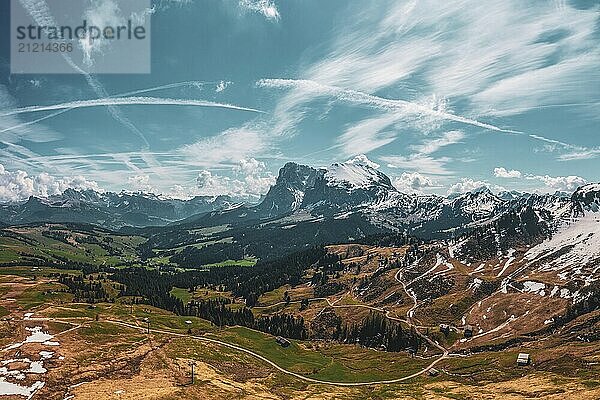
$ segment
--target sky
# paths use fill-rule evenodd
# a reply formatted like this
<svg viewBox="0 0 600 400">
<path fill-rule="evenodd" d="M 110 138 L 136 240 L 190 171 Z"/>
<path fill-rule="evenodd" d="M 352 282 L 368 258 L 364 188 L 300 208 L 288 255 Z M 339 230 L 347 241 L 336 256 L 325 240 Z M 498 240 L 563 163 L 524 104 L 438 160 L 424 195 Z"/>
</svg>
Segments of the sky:
<svg viewBox="0 0 600 400">
<path fill-rule="evenodd" d="M 446 195 L 481 188 L 535 192 L 571 191 L 588 182 L 600 182 L 600 4 L 595 0 L 384 1 L 340 0 L 152 0 L 151 74 L 55 74 L 11 75 L 8 34 L 0 37 L 0 202 L 21 201 L 32 195 L 45 196 L 62 192 L 67 188 L 160 193 L 171 197 L 228 194 L 253 202 L 266 193 L 282 165 L 290 161 L 319 167 L 365 155 L 403 191 Z M 91 15 L 118 8 L 118 0 L 87 0 Z M 52 8 L 52 0 L 20 0 L 36 11 Z M 0 28 L 9 30 L 8 2 L 0 2 Z"/>
</svg>

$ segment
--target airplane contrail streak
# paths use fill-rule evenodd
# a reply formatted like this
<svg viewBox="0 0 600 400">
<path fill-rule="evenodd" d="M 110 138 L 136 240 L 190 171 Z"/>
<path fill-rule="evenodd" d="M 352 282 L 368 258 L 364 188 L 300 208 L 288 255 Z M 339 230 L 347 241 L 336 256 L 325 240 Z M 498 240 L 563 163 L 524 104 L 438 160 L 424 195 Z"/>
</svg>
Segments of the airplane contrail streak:
<svg viewBox="0 0 600 400">
<path fill-rule="evenodd" d="M 189 106 L 219 108 L 260 113 L 264 113 L 263 111 L 255 109 L 228 104 L 208 101 L 183 99 L 163 98 L 130 96 L 132 97 L 117 97 L 88 100 L 76 101 L 43 106 L 30 106 L 13 109 L 0 114 L 0 116 L 6 116 L 34 112 L 70 109 L 115 105 L 166 105 Z"/>
<path fill-rule="evenodd" d="M 155 91 L 168 89 L 180 87 L 185 86 L 200 86 L 205 84 L 216 83 L 218 82 L 189 81 L 185 81 L 183 82 L 179 82 L 161 85 L 159 86 L 131 91 L 108 96 L 108 98 L 128 96 Z M 70 107 L 72 108 L 63 109 L 59 111 L 34 120 L 25 122 L 0 130 L 0 133 L 2 133 L 16 129 L 22 127 L 32 125 L 57 116 L 72 110 L 76 107 Z"/>
<path fill-rule="evenodd" d="M 389 99 L 354 90 L 325 85 L 309 80 L 281 79 L 262 79 L 257 82 L 258 87 L 277 88 L 286 88 L 295 87 L 315 92 L 322 95 L 329 95 L 350 103 L 361 104 L 389 111 L 403 111 L 409 113 L 427 115 L 487 129 L 506 133 L 523 134 L 523 132 L 507 129 L 450 113 L 433 109 L 417 103 L 404 100 L 393 99 Z"/>
<path fill-rule="evenodd" d="M 511 134 L 525 135 L 533 139 L 544 142 L 559 145 L 565 148 L 579 150 L 590 150 L 586 148 L 546 138 L 542 136 L 516 130 L 502 128 L 494 125 L 458 115 L 433 109 L 415 102 L 395 99 L 389 99 L 354 90 L 325 85 L 309 80 L 285 79 L 262 79 L 257 82 L 257 87 L 274 88 L 296 88 L 316 93 L 318 95 L 331 96 L 343 101 L 354 104 L 360 104 L 375 108 L 393 112 L 395 111 L 404 112 L 408 114 L 418 114 L 431 116 L 499 132 Z"/>
</svg>

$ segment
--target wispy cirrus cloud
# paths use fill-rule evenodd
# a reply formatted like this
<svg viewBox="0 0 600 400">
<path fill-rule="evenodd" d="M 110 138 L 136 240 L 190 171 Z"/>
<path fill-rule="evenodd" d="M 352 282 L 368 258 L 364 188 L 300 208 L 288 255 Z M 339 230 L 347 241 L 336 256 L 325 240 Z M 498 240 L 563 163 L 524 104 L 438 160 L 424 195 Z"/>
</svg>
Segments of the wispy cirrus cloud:
<svg viewBox="0 0 600 400">
<path fill-rule="evenodd" d="M 242 127 L 229 129 L 215 136 L 203 138 L 194 143 L 186 145 L 178 149 L 177 152 L 184 156 L 189 165 L 204 167 L 204 168 L 236 164 L 241 160 L 253 157 L 259 157 L 267 152 L 271 147 L 271 143 L 268 137 L 261 132 L 248 127 Z"/>
<path fill-rule="evenodd" d="M 290 89 L 278 102 L 274 115 L 273 130 L 281 134 L 291 134 L 309 113 L 316 100 L 328 98 L 347 104 L 370 107 L 382 113 L 356 122 L 336 140 L 349 155 L 356 151 L 349 138 L 351 134 L 357 134 L 357 141 L 371 151 L 394 142 L 393 125 L 402 122 L 415 129 L 426 131 L 449 121 L 500 132 L 525 135 L 535 141 L 553 140 L 536 133 L 525 132 L 499 122 L 499 118 L 513 116 L 544 107 L 587 107 L 594 114 L 593 105 L 600 101 L 598 86 L 587 82 L 600 82 L 600 49 L 597 38 L 597 7 L 579 8 L 566 4 L 559 10 L 550 3 L 536 4 L 514 0 L 483 3 L 475 1 L 448 2 L 443 4 L 432 0 L 352 5 L 348 6 L 346 24 L 335 31 L 336 37 L 331 41 L 328 54 L 299 71 L 299 79 L 267 79 L 258 82 L 259 87 Z M 562 141 L 558 159 L 569 160 L 595 157 L 598 153 L 593 149 L 569 144 Z M 433 96 L 443 99 L 450 104 L 460 104 L 461 113 L 423 105 L 423 100 Z M 389 110 L 397 115 L 397 119 L 387 125 Z M 391 100 L 390 94 L 403 100 Z M 417 122 L 426 118 L 427 124 Z"/>
<path fill-rule="evenodd" d="M 440 3 L 434 0 L 414 1 L 359 5 L 361 9 L 349 8 L 351 13 L 361 12 L 363 18 L 351 20 L 346 29 L 340 30 L 328 56 L 308 69 L 305 77 L 328 85 L 349 87 L 371 92 L 395 86 L 406 92 L 431 93 L 452 99 L 462 98 L 471 102 L 472 110 L 482 115 L 488 112 L 500 113 L 505 109 L 526 108 L 582 99 L 581 95 L 594 90 L 580 83 L 598 80 L 600 73 L 597 68 L 599 53 L 596 29 L 598 8 L 581 9 L 567 4 L 559 10 L 550 3 L 526 3 L 516 0 L 488 2 L 466 1 Z M 410 78 L 420 77 L 418 86 Z M 558 90 L 563 96 L 554 96 Z"/>
<path fill-rule="evenodd" d="M 550 139 L 540 135 L 502 127 L 459 115 L 446 111 L 444 102 L 434 101 L 409 101 L 398 99 L 390 99 L 354 90 L 324 85 L 315 81 L 290 79 L 262 79 L 257 82 L 257 86 L 262 88 L 293 89 L 279 101 L 272 117 L 271 130 L 276 136 L 294 135 L 294 129 L 302 120 L 307 112 L 305 105 L 319 98 L 332 98 L 342 103 L 370 108 L 387 114 L 357 122 L 355 126 L 350 128 L 336 140 L 346 150 L 348 154 L 352 154 L 351 134 L 359 133 L 357 139 L 367 145 L 370 151 L 393 142 L 393 134 L 389 133 L 383 135 L 379 135 L 382 129 L 401 122 L 407 127 L 419 128 L 424 132 L 428 132 L 432 128 L 439 128 L 440 122 L 452 122 L 464 125 L 512 135 L 522 135 L 537 141 L 556 144 L 567 150 L 585 151 L 595 155 L 594 149 L 588 148 Z"/>
<path fill-rule="evenodd" d="M 444 133 L 439 137 L 429 138 L 425 140 L 421 144 L 412 146 L 411 145 L 412 149 L 422 154 L 431 154 L 447 146 L 461 142 L 465 137 L 464 132 L 460 131 L 449 131 Z"/>
<path fill-rule="evenodd" d="M 455 161 L 451 158 L 446 156 L 433 156 L 434 153 L 447 146 L 458 143 L 466 136 L 462 131 L 443 132 L 441 136 L 428 137 L 418 145 L 413 145 L 409 148 L 414 151 L 408 155 L 389 155 L 380 157 L 381 160 L 387 163 L 388 167 L 408 170 L 417 172 L 428 175 L 451 175 L 452 171 L 448 169 L 447 165 Z"/>
<path fill-rule="evenodd" d="M 348 128 L 343 134 L 336 139 L 344 154 L 350 156 L 369 152 L 386 145 L 396 140 L 397 133 L 393 126 L 401 119 L 395 114 L 391 113 L 387 113 L 371 118 L 365 119 Z"/>
<path fill-rule="evenodd" d="M 581 149 L 572 151 L 562 154 L 558 155 L 558 160 L 562 161 L 583 160 L 591 159 L 597 157 L 600 153 L 600 148 L 582 148 Z"/>
<path fill-rule="evenodd" d="M 277 106 L 284 104 L 289 112 L 292 106 L 312 100 L 317 97 L 333 97 L 341 102 L 377 109 L 381 111 L 401 113 L 403 118 L 426 116 L 441 120 L 447 120 L 499 132 L 520 134 L 521 132 L 504 128 L 458 115 L 420 103 L 398 99 L 390 99 L 355 90 L 321 84 L 315 81 L 307 80 L 283 79 L 262 79 L 257 82 L 257 87 L 270 88 L 292 88 L 303 92 L 303 96 L 287 105 L 285 100 Z"/>
<path fill-rule="evenodd" d="M 395 169 L 401 169 L 409 171 L 415 171 L 423 174 L 432 175 L 451 175 L 452 171 L 448 170 L 447 165 L 453 160 L 448 157 L 433 157 L 429 155 L 421 154 L 415 154 L 406 156 L 397 155 L 383 156 L 379 158 L 388 165 L 387 167 Z"/>
</svg>

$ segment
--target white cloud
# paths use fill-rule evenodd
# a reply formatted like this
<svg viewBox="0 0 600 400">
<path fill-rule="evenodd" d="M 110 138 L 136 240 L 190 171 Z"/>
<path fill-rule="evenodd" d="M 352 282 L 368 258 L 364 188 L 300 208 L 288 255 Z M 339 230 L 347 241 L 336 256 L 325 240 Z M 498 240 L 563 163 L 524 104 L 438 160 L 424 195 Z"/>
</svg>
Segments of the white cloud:
<svg viewBox="0 0 600 400">
<path fill-rule="evenodd" d="M 143 192 L 150 193 L 154 192 L 154 188 L 150 183 L 150 179 L 149 175 L 142 174 L 138 175 L 135 175 L 128 178 L 129 185 L 129 189 L 133 191 L 139 191 Z"/>
<path fill-rule="evenodd" d="M 291 89 L 279 102 L 274 115 L 274 130 L 281 134 L 294 133 L 294 129 L 306 114 L 306 104 L 326 96 L 348 104 L 371 107 L 398 115 L 398 120 L 421 129 L 448 121 L 453 121 L 507 133 L 524 133 L 483 122 L 482 116 L 513 115 L 538 107 L 561 105 L 566 101 L 599 100 L 596 86 L 586 83 L 600 81 L 600 49 L 597 44 L 597 8 L 582 10 L 568 4 L 558 11 L 551 2 L 533 4 L 516 0 L 489 2 L 468 1 L 440 3 L 434 0 L 414 0 L 405 2 L 363 3 L 348 6 L 344 27 L 338 30 L 326 56 L 299 73 L 301 80 L 265 80 L 258 83 L 263 87 L 283 87 Z M 397 135 L 387 130 L 386 116 L 372 117 L 347 130 L 338 140 L 345 154 L 356 154 L 362 144 L 367 152 L 391 143 Z M 461 116 L 423 104 L 422 99 L 436 96 L 453 104 L 464 104 L 469 113 Z M 598 155 L 588 152 L 565 156 L 565 160 Z M 374 95 L 381 93 L 404 100 L 385 99 Z M 352 144 L 351 135 L 356 136 L 356 145 Z M 417 125 L 421 118 L 427 123 Z"/>
<path fill-rule="evenodd" d="M 587 180 L 581 177 L 577 176 L 557 176 L 553 177 L 548 175 L 528 175 L 525 179 L 533 180 L 537 180 L 545 184 L 547 188 L 558 191 L 562 191 L 571 192 L 575 191 L 577 188 L 586 184 Z"/>
<path fill-rule="evenodd" d="M 446 146 L 458 143 L 465 137 L 464 133 L 461 131 L 450 131 L 446 132 L 439 138 L 428 139 L 419 145 L 412 146 L 412 148 L 422 154 L 431 154 L 437 151 Z"/>
<path fill-rule="evenodd" d="M 417 155 L 405 156 L 383 156 L 379 158 L 383 161 L 386 162 L 388 167 L 416 171 L 430 175 L 448 175 L 452 173 L 446 168 L 446 164 L 452 160 L 446 157 L 435 158 L 425 155 L 415 154 Z"/>
<path fill-rule="evenodd" d="M 473 96 L 473 101 L 482 104 L 489 104 L 490 108 L 487 113 L 499 116 L 517 114 L 530 109 L 534 109 L 539 106 L 558 105 L 575 102 L 583 98 L 590 99 L 597 98 L 597 91 L 594 92 L 593 85 L 586 85 L 582 79 L 591 82 L 600 80 L 600 71 L 590 69 L 590 65 L 600 65 L 600 51 L 583 56 L 567 59 L 556 64 L 534 70 L 527 71 L 515 76 L 503 79 L 481 92 Z"/>
<path fill-rule="evenodd" d="M 495 185 L 491 185 L 489 182 L 480 180 L 475 180 L 471 178 L 461 178 L 461 180 L 451 186 L 448 190 L 448 194 L 456 194 L 470 192 L 476 192 L 486 188 L 491 189 L 498 191 L 504 190 L 504 188 Z"/>
<path fill-rule="evenodd" d="M 383 115 L 368 119 L 363 120 L 347 129 L 337 140 L 345 155 L 353 155 L 363 153 L 367 153 L 392 142 L 396 139 L 396 132 L 394 132 L 392 125 L 400 119 L 396 114 L 383 114 Z M 391 131 L 381 132 L 389 127 Z"/>
<path fill-rule="evenodd" d="M 264 163 L 253 158 L 239 160 L 238 166 L 235 166 L 233 170 L 238 179 L 242 181 L 243 185 L 241 186 L 243 194 L 252 197 L 259 197 L 264 194 L 266 194 L 269 189 L 275 182 L 276 178 L 268 171 L 267 171 Z"/>
<path fill-rule="evenodd" d="M 571 192 L 584 185 L 588 182 L 586 179 L 581 177 L 572 175 L 568 176 L 554 176 L 544 175 L 524 174 L 520 171 L 516 170 L 508 170 L 503 167 L 496 167 L 494 170 L 494 176 L 500 178 L 505 178 L 518 179 L 523 178 L 530 181 L 538 181 L 544 184 L 546 188 L 556 191 L 562 191 Z"/>
<path fill-rule="evenodd" d="M 516 170 L 508 170 L 503 167 L 498 167 L 494 168 L 494 176 L 501 178 L 521 178 L 522 174 L 520 171 Z"/>
<path fill-rule="evenodd" d="M 37 142 L 47 142 L 60 139 L 64 136 L 43 126 L 31 127 L 29 122 L 25 122 L 21 120 L 16 116 L 12 115 L 6 115 L 0 111 L 0 133 L 2 133 L 2 142 L 7 143 L 17 143 L 22 140 Z M 16 102 L 10 94 L 6 87 L 0 84 L 0 110 L 4 111 L 15 108 Z"/>
<path fill-rule="evenodd" d="M 594 158 L 600 155 L 600 149 L 596 148 L 591 149 L 583 149 L 574 151 L 559 155 L 558 160 L 563 161 L 582 160 Z"/>
<path fill-rule="evenodd" d="M 245 9 L 262 14 L 267 20 L 273 21 L 277 21 L 280 19 L 280 15 L 276 5 L 272 0 L 239 0 L 239 6 L 244 9 Z"/>
<path fill-rule="evenodd" d="M 218 135 L 201 139 L 195 143 L 181 147 L 179 151 L 191 165 L 199 166 L 209 168 L 225 164 L 237 164 L 241 160 L 262 155 L 269 147 L 268 138 L 261 133 L 255 130 L 245 127 L 240 128 L 233 128 L 225 131 Z"/>
<path fill-rule="evenodd" d="M 436 188 L 436 186 L 432 180 L 428 177 L 417 172 L 404 172 L 398 177 L 394 179 L 393 184 L 399 191 L 407 193 L 419 193 L 426 189 Z"/>
<path fill-rule="evenodd" d="M 88 24 L 92 26 L 102 27 L 109 26 L 120 26 L 126 20 L 121 14 L 118 4 L 113 0 L 97 0 L 90 3 L 90 6 L 84 11 L 84 17 Z M 83 52 L 84 57 L 83 61 L 85 65 L 89 67 L 94 64 L 94 57 L 96 53 L 101 54 L 105 52 L 106 48 L 110 46 L 111 41 L 101 36 L 98 38 L 92 38 L 89 32 L 86 32 L 85 37 L 79 39 L 79 44 Z"/>
<path fill-rule="evenodd" d="M 450 175 L 452 172 L 445 166 L 453 161 L 453 158 L 442 156 L 437 158 L 431 155 L 446 146 L 460 142 L 464 137 L 463 131 L 450 131 L 443 133 L 440 137 L 428 138 L 421 143 L 410 147 L 414 152 L 408 156 L 394 155 L 383 156 L 379 158 L 386 163 L 388 167 L 414 171 L 429 175 Z"/>
<path fill-rule="evenodd" d="M 265 165 L 264 163 L 253 158 L 249 158 L 240 160 L 238 165 L 234 166 L 234 171 L 237 173 L 247 175 L 256 174 L 261 172 L 265 170 Z"/>
<path fill-rule="evenodd" d="M 222 183 L 220 178 L 213 177 L 212 173 L 208 170 L 201 170 L 198 175 L 196 179 L 197 187 L 213 194 L 213 192 L 218 192 L 218 194 L 224 193 L 226 191 L 225 187 Z"/>
<path fill-rule="evenodd" d="M 100 190 L 96 182 L 88 180 L 81 176 L 57 178 L 50 175 L 44 172 L 36 176 L 30 176 L 24 171 L 20 170 L 12 171 L 8 171 L 0 163 L 0 202 L 13 202 L 22 201 L 32 196 L 46 197 L 59 194 L 70 188 L 81 190 L 92 189 L 98 191 Z"/>
<path fill-rule="evenodd" d="M 392 2 L 387 5 L 362 3 L 354 8 L 349 8 L 349 14 L 360 13 L 361 17 L 350 20 L 345 29 L 340 30 L 328 56 L 308 69 L 306 78 L 327 84 L 372 92 L 391 87 L 405 87 L 422 95 L 433 93 L 444 97 L 468 99 L 480 113 L 523 112 L 514 108 L 532 108 L 540 105 L 582 99 L 582 92 L 593 92 L 593 86 L 581 83 L 598 81 L 600 73 L 596 67 L 600 56 L 596 35 L 597 8 L 582 10 L 567 4 L 560 10 L 555 8 L 552 3 L 527 3 L 516 0 L 489 2 L 469 1 L 440 3 L 434 0 L 414 0 L 405 2 Z M 411 79 L 415 75 L 420 75 L 424 81 L 415 86 Z"/>
<path fill-rule="evenodd" d="M 240 160 L 232 169 L 234 176 L 216 175 L 208 170 L 201 170 L 196 180 L 198 190 L 196 192 L 197 194 L 217 196 L 215 195 L 227 194 L 239 198 L 252 200 L 256 200 L 266 193 L 275 182 L 275 178 L 270 172 L 266 170 L 265 164 L 253 158 Z"/>
</svg>

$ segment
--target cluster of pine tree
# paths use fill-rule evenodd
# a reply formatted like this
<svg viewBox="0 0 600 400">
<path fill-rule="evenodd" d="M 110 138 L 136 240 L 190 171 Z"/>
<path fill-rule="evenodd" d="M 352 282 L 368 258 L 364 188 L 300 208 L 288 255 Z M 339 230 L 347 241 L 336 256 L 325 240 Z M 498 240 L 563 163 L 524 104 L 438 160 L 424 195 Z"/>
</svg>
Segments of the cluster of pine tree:
<svg viewBox="0 0 600 400">
<path fill-rule="evenodd" d="M 282 314 L 269 317 L 265 317 L 255 318 L 251 310 L 245 307 L 234 310 L 229 307 L 231 300 L 223 298 L 218 298 L 207 300 L 190 302 L 184 309 L 185 315 L 194 316 L 208 320 L 218 326 L 232 326 L 237 325 L 254 329 L 274 335 L 297 339 L 306 339 L 307 333 L 303 318 L 297 318 L 288 314 Z"/>
<path fill-rule="evenodd" d="M 296 339 L 306 339 L 308 335 L 303 318 L 301 317 L 297 318 L 292 315 L 286 314 L 279 314 L 274 316 L 257 318 L 254 322 L 254 329 L 277 336 L 281 336 Z"/>
<path fill-rule="evenodd" d="M 188 246 L 178 252 L 174 252 L 171 256 L 170 261 L 178 265 L 183 268 L 201 268 L 203 265 L 217 263 L 226 260 L 239 260 L 244 258 L 244 251 L 241 245 L 233 243 L 214 243 L 216 244 L 206 246 L 199 248 L 192 246 Z M 163 255 L 169 255 L 171 252 L 164 252 Z"/>
<path fill-rule="evenodd" d="M 68 287 L 69 292 L 74 295 L 74 301 L 79 302 L 89 302 L 87 303 L 105 302 L 109 301 L 109 295 L 105 290 L 102 283 L 99 281 L 92 281 L 86 282 L 82 276 L 76 276 L 61 274 L 58 280 L 60 283 Z"/>
<path fill-rule="evenodd" d="M 254 316 L 250 309 L 243 307 L 233 311 L 228 305 L 232 303 L 230 299 L 222 298 L 213 299 L 198 301 L 192 301 L 185 306 L 184 311 L 185 315 L 194 316 L 208 320 L 218 326 L 230 326 L 237 325 L 241 326 L 252 327 L 254 322 Z"/>
<path fill-rule="evenodd" d="M 207 271 L 188 271 L 160 277 L 159 279 L 168 279 L 171 285 L 183 288 L 191 288 L 198 287 L 213 288 L 218 287 L 224 290 L 232 291 L 235 297 L 244 297 L 247 306 L 251 307 L 255 305 L 259 296 L 264 293 L 278 288 L 285 284 L 296 285 L 301 283 L 305 270 L 328 255 L 324 247 L 320 246 L 300 251 L 274 260 L 261 260 L 253 267 L 214 267 Z"/>
<path fill-rule="evenodd" d="M 345 325 L 339 328 L 337 339 L 344 343 L 360 344 L 365 347 L 374 348 L 380 348 L 394 352 L 406 350 L 417 352 L 422 343 L 422 338 L 412 329 L 404 329 L 400 323 L 395 321 L 390 320 L 379 313 L 370 313 L 361 323 L 350 325 Z"/>
<path fill-rule="evenodd" d="M 121 269 L 114 272 L 111 279 L 124 285 L 119 296 L 132 296 L 145 298 L 145 303 L 160 308 L 182 315 L 184 310 L 184 305 L 181 300 L 171 295 L 170 292 L 173 286 L 172 281 L 172 274 L 162 274 L 155 270 L 148 270 L 144 268 L 130 268 L 126 269 Z"/>
<path fill-rule="evenodd" d="M 65 232 L 52 230 L 47 230 L 49 231 L 43 231 L 41 232 L 42 236 L 62 242 L 68 244 L 70 244 L 68 240 L 70 236 Z"/>
<path fill-rule="evenodd" d="M 192 302 L 185 306 L 182 301 L 169 294 L 172 288 L 177 287 L 194 290 L 200 287 L 232 292 L 235 297 L 243 297 L 247 307 L 253 306 L 260 295 L 286 284 L 296 285 L 300 283 L 305 269 L 320 262 L 329 266 L 332 260 L 322 246 L 301 251 L 276 260 L 261 261 L 251 268 L 245 267 L 218 267 L 205 271 L 163 272 L 141 268 L 131 268 L 115 270 L 110 278 L 123 285 L 121 296 L 132 296 L 144 298 L 145 303 L 183 315 L 197 316 L 209 320 L 218 325 L 241 325 L 277 335 L 302 339 L 308 335 L 302 319 L 284 315 L 254 319 L 251 311 L 245 307 L 239 310 L 231 310 L 226 300 L 213 300 L 201 302 Z M 318 261 L 324 257 L 328 258 L 323 261 Z"/>
</svg>

